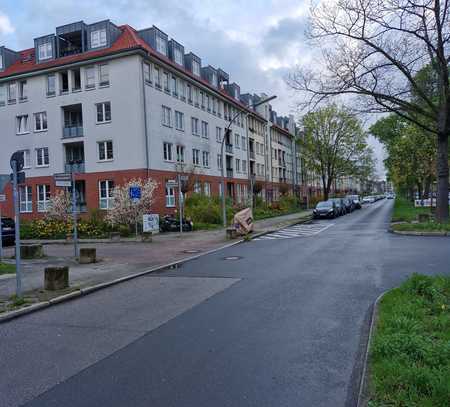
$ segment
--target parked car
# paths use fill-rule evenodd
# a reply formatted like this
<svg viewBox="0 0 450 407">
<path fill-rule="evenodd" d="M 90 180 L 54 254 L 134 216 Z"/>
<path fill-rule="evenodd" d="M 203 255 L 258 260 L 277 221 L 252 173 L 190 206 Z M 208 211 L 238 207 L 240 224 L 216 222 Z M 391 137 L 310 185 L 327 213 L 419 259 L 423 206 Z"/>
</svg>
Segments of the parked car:
<svg viewBox="0 0 450 407">
<path fill-rule="evenodd" d="M 346 213 L 346 208 L 344 202 L 342 198 L 331 198 L 335 203 L 336 205 L 338 216 L 345 215 Z"/>
<path fill-rule="evenodd" d="M 314 219 L 325 218 L 334 218 L 339 215 L 338 212 L 336 204 L 333 200 L 328 200 L 326 201 L 322 201 L 317 203 L 316 207 L 313 211 L 313 215 Z"/>
<path fill-rule="evenodd" d="M 15 223 L 13 219 L 9 218 L 1 218 L 2 236 L 2 241 L 3 245 L 11 245 L 15 243 Z"/>
<path fill-rule="evenodd" d="M 352 213 L 355 208 L 353 201 L 353 200 L 347 197 L 343 198 L 343 199 L 347 214 L 348 213 Z"/>
<path fill-rule="evenodd" d="M 388 193 L 386 196 L 387 199 L 394 199 L 395 197 L 393 193 Z"/>
<path fill-rule="evenodd" d="M 179 232 L 180 230 L 180 222 L 175 216 L 171 215 L 166 215 L 161 219 L 160 224 L 160 231 L 163 232 Z M 189 232 L 193 230 L 193 222 L 185 218 L 183 220 L 183 232 Z"/>
<path fill-rule="evenodd" d="M 347 198 L 352 200 L 354 205 L 354 208 L 357 209 L 361 209 L 362 205 L 362 203 L 361 199 L 359 195 L 347 195 Z"/>
<path fill-rule="evenodd" d="M 363 198 L 363 203 L 374 203 L 375 201 L 375 197 L 373 196 L 367 196 Z"/>
</svg>

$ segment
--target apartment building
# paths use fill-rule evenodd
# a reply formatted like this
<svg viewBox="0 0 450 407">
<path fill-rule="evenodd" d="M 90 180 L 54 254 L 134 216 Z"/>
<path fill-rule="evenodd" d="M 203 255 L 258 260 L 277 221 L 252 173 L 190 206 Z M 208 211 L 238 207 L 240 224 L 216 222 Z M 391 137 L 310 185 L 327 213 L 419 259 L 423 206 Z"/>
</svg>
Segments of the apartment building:
<svg viewBox="0 0 450 407">
<path fill-rule="evenodd" d="M 155 26 L 139 31 L 127 25 L 117 26 L 107 19 L 93 24 L 78 22 L 58 27 L 54 33 L 34 39 L 34 47 L 20 52 L 0 46 L 0 121 L 1 127 L 0 174 L 9 174 L 9 158 L 14 151 L 22 151 L 25 163 L 26 183 L 20 186 L 20 210 L 25 218 L 38 216 L 47 210 L 50 197 L 56 190 L 53 174 L 74 171 L 78 210 L 82 212 L 95 208 L 107 210 L 111 205 L 113 187 L 131 179 L 151 177 L 158 182 L 155 211 L 162 214 L 175 210 L 178 194 L 171 181 L 182 171 L 195 179 L 193 190 L 207 195 L 223 193 L 220 182 L 222 166 L 226 177 L 226 194 L 239 203 L 248 199 L 252 182 L 256 179 L 272 184 L 292 180 L 292 151 L 287 147 L 294 136 L 283 123 L 271 123 L 269 103 L 253 109 L 249 99 L 241 96 L 239 85 L 231 81 L 228 72 L 210 65 L 204 66 L 200 57 L 191 52 L 186 52 L 183 46 Z M 6 214 L 12 215 L 11 186 L 6 189 L 7 201 L 4 207 Z M 275 147 L 282 159 L 277 163 L 268 158 Z M 231 131 L 224 142 L 225 155 L 222 163 L 221 144 L 229 125 Z M 277 177 L 273 175 L 273 164 L 277 164 Z"/>
</svg>

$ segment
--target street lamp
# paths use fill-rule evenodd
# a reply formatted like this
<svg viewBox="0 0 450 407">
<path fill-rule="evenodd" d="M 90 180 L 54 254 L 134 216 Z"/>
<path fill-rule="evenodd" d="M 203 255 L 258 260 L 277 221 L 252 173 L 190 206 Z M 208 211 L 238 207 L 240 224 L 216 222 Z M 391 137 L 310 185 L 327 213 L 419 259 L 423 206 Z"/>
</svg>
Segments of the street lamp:
<svg viewBox="0 0 450 407">
<path fill-rule="evenodd" d="M 225 182 L 224 167 L 225 162 L 224 157 L 224 145 L 225 139 L 229 136 L 231 132 L 230 128 L 233 123 L 241 113 L 238 111 L 235 115 L 230 121 L 226 129 L 225 130 L 224 135 L 221 142 L 221 173 L 222 195 L 221 199 L 222 203 L 222 210 L 223 226 L 225 227 L 227 226 L 226 211 Z M 274 95 L 253 104 L 253 109 L 256 107 L 269 102 L 278 96 Z M 251 112 L 247 112 L 244 117 L 247 117 Z"/>
</svg>

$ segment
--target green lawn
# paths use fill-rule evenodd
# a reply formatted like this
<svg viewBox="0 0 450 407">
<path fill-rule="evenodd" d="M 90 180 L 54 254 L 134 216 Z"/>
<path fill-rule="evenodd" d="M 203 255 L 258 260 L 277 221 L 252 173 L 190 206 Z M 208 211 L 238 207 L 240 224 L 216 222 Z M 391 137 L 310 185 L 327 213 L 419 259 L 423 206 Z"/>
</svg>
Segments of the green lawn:
<svg viewBox="0 0 450 407">
<path fill-rule="evenodd" d="M 415 274 L 400 287 L 391 291 L 384 296 L 380 304 L 375 333 L 370 350 L 369 371 L 370 407 L 392 406 L 445 407 L 450 406 L 450 277 L 429 277 Z"/>
<path fill-rule="evenodd" d="M 430 208 L 415 208 L 414 203 L 406 199 L 398 196 L 395 200 L 393 212 L 392 217 L 392 222 L 401 222 L 399 221 L 409 222 L 417 220 L 417 215 L 421 213 L 430 214 L 431 212 Z"/>
<path fill-rule="evenodd" d="M 0 275 L 5 274 L 14 274 L 15 272 L 15 265 L 3 263 L 0 263 Z"/>
</svg>

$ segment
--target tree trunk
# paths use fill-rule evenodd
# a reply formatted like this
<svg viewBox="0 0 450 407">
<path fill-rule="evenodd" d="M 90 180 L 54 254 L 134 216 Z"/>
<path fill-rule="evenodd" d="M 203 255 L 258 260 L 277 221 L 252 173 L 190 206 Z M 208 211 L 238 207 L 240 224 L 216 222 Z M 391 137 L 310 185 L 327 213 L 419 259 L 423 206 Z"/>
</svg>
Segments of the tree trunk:
<svg viewBox="0 0 450 407">
<path fill-rule="evenodd" d="M 437 196 L 436 217 L 437 221 L 442 223 L 448 221 L 449 217 L 448 192 L 449 190 L 448 186 L 449 178 L 448 151 L 448 131 L 443 131 L 438 133 L 437 164 Z"/>
<path fill-rule="evenodd" d="M 327 182 L 325 181 L 325 177 L 322 177 L 323 191 L 323 197 L 325 201 L 328 200 L 329 192 L 329 188 Z"/>
<path fill-rule="evenodd" d="M 431 186 L 431 177 L 427 177 L 425 182 L 424 197 L 425 199 L 429 199 L 430 198 Z"/>
<path fill-rule="evenodd" d="M 417 184 L 417 190 L 419 199 L 423 199 L 422 188 L 421 182 L 418 181 Z"/>
</svg>

